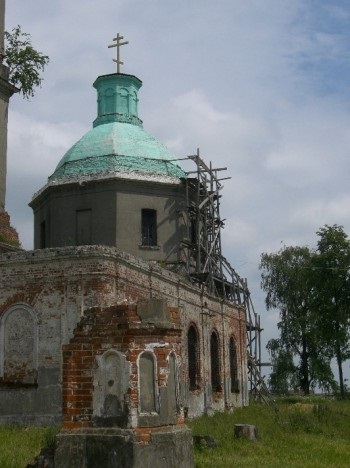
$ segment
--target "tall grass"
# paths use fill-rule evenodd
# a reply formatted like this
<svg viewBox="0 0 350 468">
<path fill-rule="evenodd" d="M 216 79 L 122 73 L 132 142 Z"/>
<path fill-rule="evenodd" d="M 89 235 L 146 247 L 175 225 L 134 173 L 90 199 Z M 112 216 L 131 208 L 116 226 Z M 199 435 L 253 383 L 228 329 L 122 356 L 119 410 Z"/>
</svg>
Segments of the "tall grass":
<svg viewBox="0 0 350 468">
<path fill-rule="evenodd" d="M 218 447 L 208 448 L 203 443 L 195 448 L 195 458 L 196 468 L 264 467 L 275 468 L 341 468 L 350 466 L 350 401 L 340 401 L 317 398 L 297 399 L 285 399 L 278 402 L 279 412 L 275 413 L 272 409 L 263 405 L 253 404 L 246 408 L 237 409 L 232 413 L 217 413 L 212 417 L 207 416 L 188 422 L 195 435 L 212 435 L 219 443 Z M 47 428 L 0 427 L 0 468 L 22 468 L 39 454 L 41 448 L 53 445 L 57 428 Z M 234 438 L 234 424 L 254 424 L 258 429 L 260 438 L 256 442 Z"/>
<path fill-rule="evenodd" d="M 27 464 L 33 460 L 40 452 L 41 448 L 52 446 L 57 429 L 53 428 L 34 427 L 0 426 L 0 468 L 25 468 Z"/>
<path fill-rule="evenodd" d="M 326 468 L 334 467 L 338 468 L 350 466 L 350 401 L 328 401 L 324 399 L 305 399 L 298 401 L 279 401 L 279 413 L 263 405 L 252 404 L 248 408 L 238 409 L 231 413 L 218 413 L 211 417 L 203 417 L 188 423 L 195 435 L 212 435 L 220 444 L 214 448 L 207 448 L 202 444 L 195 448 L 195 460 L 197 468 L 212 467 L 220 468 L 237 467 L 281 467 Z M 234 438 L 234 424 L 254 424 L 259 430 L 259 438 L 256 442 Z"/>
</svg>

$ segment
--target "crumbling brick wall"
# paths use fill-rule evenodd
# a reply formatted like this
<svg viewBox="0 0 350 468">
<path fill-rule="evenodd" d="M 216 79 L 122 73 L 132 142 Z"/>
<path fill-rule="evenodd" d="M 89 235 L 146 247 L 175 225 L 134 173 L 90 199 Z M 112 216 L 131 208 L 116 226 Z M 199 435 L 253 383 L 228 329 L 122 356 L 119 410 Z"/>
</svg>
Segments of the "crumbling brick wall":
<svg viewBox="0 0 350 468">
<path fill-rule="evenodd" d="M 6 251 L 5 246 L 7 244 L 12 246 L 19 247 L 20 246 L 19 237 L 16 229 L 11 226 L 10 221 L 10 215 L 5 211 L 0 213 L 0 243 L 5 244 L 2 249 L 0 245 L 0 251 Z"/>
<path fill-rule="evenodd" d="M 88 311 L 78 325 L 70 342 L 63 347 L 63 421 L 65 429 L 75 429 L 80 427 L 105 426 L 115 426 L 127 428 L 146 427 L 156 427 L 183 422 L 183 416 L 178 403 L 175 415 L 169 406 L 170 394 L 165 390 L 169 390 L 169 355 L 180 356 L 181 335 L 179 315 L 177 309 L 169 307 L 162 301 L 151 301 L 151 306 L 157 308 L 160 302 L 164 303 L 171 317 L 170 322 L 150 322 L 149 318 L 142 319 L 138 313 L 136 305 L 119 305 L 107 308 L 93 308 Z M 116 351 L 125 357 L 125 367 L 119 371 L 118 379 L 125 379 L 125 369 L 127 369 L 125 392 L 122 403 L 125 407 L 111 418 L 109 413 L 99 417 L 94 417 L 94 389 L 98 384 L 96 377 L 96 369 L 99 358 L 109 351 Z M 157 410 L 143 415 L 140 401 L 141 397 L 140 356 L 146 352 L 153 352 L 156 363 L 155 385 L 156 383 Z"/>
<path fill-rule="evenodd" d="M 119 304 L 136 305 L 140 300 L 159 299 L 166 301 L 171 310 L 177 310 L 181 332 L 181 361 L 180 378 L 183 403 L 190 417 L 217 410 L 248 404 L 246 346 L 246 323 L 245 312 L 242 307 L 209 296 L 189 283 L 181 276 L 113 248 L 98 246 L 82 246 L 24 252 L 14 252 L 0 255 L 0 333 L 4 329 L 2 320 L 11 308 L 22 304 L 33 312 L 33 322 L 39 323 L 38 348 L 36 367 L 36 388 L 18 388 L 15 393 L 9 385 L 1 387 L 4 376 L 0 362 L 0 421 L 49 424 L 60 420 L 62 397 L 62 345 L 68 344 L 85 311 L 93 307 L 103 309 Z M 190 324 L 195 324 L 198 333 L 200 384 L 196 390 L 190 390 L 188 383 L 188 350 L 187 335 Z M 218 362 L 221 384 L 220 392 L 213 392 L 211 386 L 211 357 L 210 336 L 215 331 L 218 335 L 220 352 Z M 239 391 L 231 392 L 229 346 L 231 336 L 235 340 L 237 351 Z M 4 343 L 0 337 L 0 359 Z"/>
</svg>

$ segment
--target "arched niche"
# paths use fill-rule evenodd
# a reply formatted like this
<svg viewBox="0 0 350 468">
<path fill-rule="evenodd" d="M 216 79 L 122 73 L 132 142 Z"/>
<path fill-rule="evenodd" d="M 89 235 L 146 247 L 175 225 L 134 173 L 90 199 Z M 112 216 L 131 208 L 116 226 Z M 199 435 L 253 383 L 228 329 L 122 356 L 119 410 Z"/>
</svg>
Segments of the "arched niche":
<svg viewBox="0 0 350 468">
<path fill-rule="evenodd" d="M 38 322 L 36 314 L 32 308 L 28 305 L 23 303 L 18 303 L 7 309 L 0 319 L 0 377 L 4 382 L 22 384 L 37 384 L 38 357 Z"/>
<path fill-rule="evenodd" d="M 142 353 L 139 357 L 138 363 L 139 373 L 139 404 L 141 413 L 153 413 L 158 412 L 157 398 L 156 371 L 156 360 L 154 354 L 147 351 Z"/>
<path fill-rule="evenodd" d="M 118 95 L 118 112 L 122 114 L 129 114 L 129 94 L 128 89 L 124 88 L 120 88 Z"/>
<path fill-rule="evenodd" d="M 128 412 L 125 403 L 125 395 L 127 392 L 129 381 L 129 373 L 125 355 L 116 350 L 108 350 L 102 355 L 97 357 L 97 367 L 94 372 L 93 393 L 93 417 L 96 423 L 108 426 L 115 425 L 125 426 Z"/>
<path fill-rule="evenodd" d="M 105 105 L 104 113 L 106 114 L 110 114 L 115 112 L 115 92 L 113 88 L 108 88 L 105 90 L 104 97 L 104 107 Z"/>
</svg>

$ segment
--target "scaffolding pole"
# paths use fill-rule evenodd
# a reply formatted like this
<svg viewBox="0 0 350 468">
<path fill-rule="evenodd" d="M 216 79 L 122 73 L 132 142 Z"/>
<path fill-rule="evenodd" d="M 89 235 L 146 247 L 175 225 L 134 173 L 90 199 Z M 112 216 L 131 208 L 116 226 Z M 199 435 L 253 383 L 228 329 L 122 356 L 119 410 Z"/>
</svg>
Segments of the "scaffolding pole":
<svg viewBox="0 0 350 468">
<path fill-rule="evenodd" d="M 220 202 L 223 186 L 221 182 L 231 178 L 227 177 L 222 178 L 217 175 L 227 167 L 213 168 L 212 163 L 208 165 L 204 162 L 197 149 L 197 154 L 186 157 L 194 162 L 196 167 L 194 171 L 190 171 L 186 180 L 186 201 L 188 217 L 188 238 L 182 242 L 185 253 L 185 264 L 186 272 L 191 282 L 203 288 L 210 294 L 231 302 L 243 307 L 246 312 L 247 334 L 248 368 L 248 376 L 250 384 L 250 390 L 253 397 L 260 398 L 263 393 L 266 400 L 266 387 L 261 376 L 261 336 L 260 317 L 255 311 L 246 279 L 242 279 L 222 254 L 221 237 L 221 230 L 225 227 L 220 215 Z"/>
</svg>

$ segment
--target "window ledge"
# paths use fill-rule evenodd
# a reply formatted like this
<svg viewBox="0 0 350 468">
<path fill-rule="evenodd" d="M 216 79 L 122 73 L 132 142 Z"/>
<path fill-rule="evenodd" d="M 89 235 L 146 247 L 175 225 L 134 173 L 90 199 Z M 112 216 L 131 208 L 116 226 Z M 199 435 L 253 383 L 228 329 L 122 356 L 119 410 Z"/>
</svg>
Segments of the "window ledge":
<svg viewBox="0 0 350 468">
<path fill-rule="evenodd" d="M 160 250 L 160 246 L 153 246 L 139 245 L 139 249 L 143 250 L 147 250 L 156 251 Z"/>
</svg>

